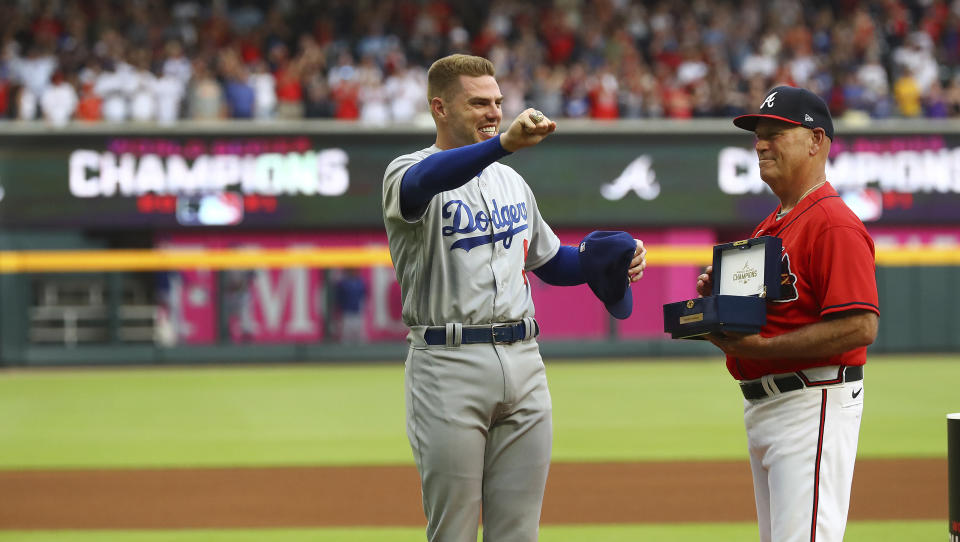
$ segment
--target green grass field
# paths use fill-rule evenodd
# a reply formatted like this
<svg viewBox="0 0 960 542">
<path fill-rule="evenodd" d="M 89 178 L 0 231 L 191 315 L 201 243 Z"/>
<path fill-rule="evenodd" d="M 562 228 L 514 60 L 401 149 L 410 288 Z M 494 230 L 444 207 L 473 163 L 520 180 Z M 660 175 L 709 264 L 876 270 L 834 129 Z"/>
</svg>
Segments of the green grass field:
<svg viewBox="0 0 960 542">
<path fill-rule="evenodd" d="M 395 464 L 413 463 L 404 432 L 403 371 L 401 364 L 394 365 L 67 370 L 0 371 L 0 468 L 14 468 Z M 719 361 L 672 360 L 647 362 L 564 362 L 547 364 L 554 407 L 554 461 L 602 461 L 676 459 L 733 459 L 746 457 L 739 391 Z M 960 410 L 960 398 L 953 383 L 960 382 L 960 357 L 876 357 L 867 365 L 865 410 L 859 457 L 945 457 L 945 414 Z M 909 374 L 922 374 L 924 378 L 904 378 Z"/>
<path fill-rule="evenodd" d="M 398 363 L 388 365 L 16 370 L 0 373 L 0 469 L 387 464 L 412 464 L 404 431 L 403 368 Z M 746 459 L 739 391 L 719 360 L 671 360 L 653 361 L 547 362 L 554 407 L 554 461 L 597 461 Z M 872 357 L 866 371 L 865 409 L 859 457 L 946 457 L 946 413 L 959 411 L 960 356 Z M 368 542 L 422 540 L 420 529 L 317 529 L 309 530 L 127 532 L 0 532 L 0 541 L 183 541 L 269 540 L 281 542 L 320 541 Z M 647 540 L 751 540 L 755 527 L 749 524 L 697 525 L 544 527 L 542 538 L 545 542 Z M 851 523 L 847 541 L 937 540 L 946 539 L 946 517 L 943 522 Z"/>
</svg>

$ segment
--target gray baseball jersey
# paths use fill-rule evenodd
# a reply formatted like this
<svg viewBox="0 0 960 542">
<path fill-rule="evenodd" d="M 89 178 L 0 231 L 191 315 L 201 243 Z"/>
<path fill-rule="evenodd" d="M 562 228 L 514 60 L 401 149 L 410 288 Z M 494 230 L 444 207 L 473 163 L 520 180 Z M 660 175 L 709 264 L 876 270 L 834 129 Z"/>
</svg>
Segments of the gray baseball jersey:
<svg viewBox="0 0 960 542">
<path fill-rule="evenodd" d="M 454 346 L 427 344 L 423 337 L 426 326 L 475 325 L 524 321 L 532 329 L 533 304 L 526 271 L 542 266 L 558 252 L 561 242 L 541 217 L 531 189 L 513 169 L 495 162 L 461 187 L 441 193 L 431 199 L 419 217 L 404 219 L 400 207 L 400 183 L 408 168 L 441 149 L 435 146 L 395 159 L 386 169 L 383 188 L 383 212 L 392 258 L 401 287 L 404 322 L 411 328 L 405 371 L 407 433 L 420 477 L 428 541 L 475 541 L 482 508 L 484 539 L 502 542 L 533 542 L 537 540 L 539 519 L 550 460 L 552 436 L 552 405 L 538 343 L 530 332 L 525 340 L 507 344 L 477 343 Z"/>
<path fill-rule="evenodd" d="M 533 193 L 522 177 L 511 168 L 496 162 L 487 167 L 477 176 L 459 188 L 441 193 L 430 201 L 423 216 L 412 222 L 403 217 L 400 208 L 400 183 L 406 169 L 441 149 L 432 147 L 396 158 L 386 169 L 383 187 L 384 217 L 391 252 L 402 294 L 402 317 L 407 326 L 436 325 L 457 322 L 467 325 L 519 321 L 535 312 L 525 271 L 541 266 L 557 253 L 561 242 L 540 215 Z"/>
</svg>

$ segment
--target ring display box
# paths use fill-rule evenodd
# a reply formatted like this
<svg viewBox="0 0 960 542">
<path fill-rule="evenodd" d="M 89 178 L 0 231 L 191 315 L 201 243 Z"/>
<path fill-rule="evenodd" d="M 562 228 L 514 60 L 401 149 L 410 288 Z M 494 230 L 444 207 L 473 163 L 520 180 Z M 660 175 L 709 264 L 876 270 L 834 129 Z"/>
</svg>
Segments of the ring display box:
<svg viewBox="0 0 960 542">
<path fill-rule="evenodd" d="M 747 334 L 757 333 L 766 322 L 766 304 L 768 299 L 778 299 L 780 294 L 782 241 L 778 237 L 763 236 L 714 246 L 713 251 L 713 274 L 712 295 L 663 305 L 664 331 L 676 339 L 696 339 L 713 332 L 727 332 Z"/>
</svg>

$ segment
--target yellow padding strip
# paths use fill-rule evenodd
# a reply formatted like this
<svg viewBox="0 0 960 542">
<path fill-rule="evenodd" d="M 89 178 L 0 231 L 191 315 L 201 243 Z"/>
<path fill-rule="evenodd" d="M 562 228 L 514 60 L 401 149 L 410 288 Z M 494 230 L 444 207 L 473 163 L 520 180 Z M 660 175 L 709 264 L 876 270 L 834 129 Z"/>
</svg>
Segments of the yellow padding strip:
<svg viewBox="0 0 960 542">
<path fill-rule="evenodd" d="M 0 273 L 143 271 L 156 271 L 186 269 L 271 268 L 301 267 L 332 268 L 392 266 L 387 246 L 374 246 L 321 248 L 313 247 L 276 249 L 174 250 L 151 249 L 133 250 L 88 250 L 0 251 Z M 876 260 L 880 266 L 945 266 L 960 265 L 960 248 L 946 247 L 885 247 L 877 249 Z M 647 247 L 648 266 L 680 266 L 689 265 L 704 266 L 712 263 L 712 245 L 673 246 L 669 245 Z"/>
<path fill-rule="evenodd" d="M 383 246 L 365 247 L 264 249 L 194 250 L 102 250 L 80 251 L 73 250 L 55 251 L 0 251 L 0 273 L 49 272 L 138 271 L 153 271 L 190 269 L 317 267 L 317 268 L 387 266 L 392 265 L 388 250 Z"/>
</svg>

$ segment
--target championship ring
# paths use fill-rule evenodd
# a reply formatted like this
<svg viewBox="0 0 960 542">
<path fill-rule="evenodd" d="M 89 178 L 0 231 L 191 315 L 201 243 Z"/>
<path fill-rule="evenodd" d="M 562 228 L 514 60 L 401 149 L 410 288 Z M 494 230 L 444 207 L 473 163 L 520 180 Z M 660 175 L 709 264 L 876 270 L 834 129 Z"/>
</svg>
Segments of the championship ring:
<svg viewBox="0 0 960 542">
<path fill-rule="evenodd" d="M 702 339 L 706 334 L 730 332 L 749 334 L 758 333 L 766 321 L 766 302 L 779 298 L 780 288 L 782 241 L 775 237 L 763 236 L 755 238 L 714 246 L 712 295 L 663 305 L 664 331 L 676 339 Z"/>
<path fill-rule="evenodd" d="M 541 122 L 544 118 L 544 116 L 542 112 L 538 110 L 534 110 L 530 115 L 530 119 L 535 123 L 537 123 Z"/>
</svg>

